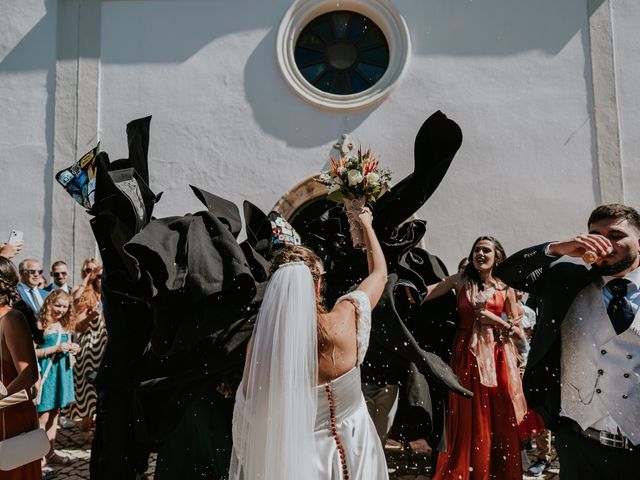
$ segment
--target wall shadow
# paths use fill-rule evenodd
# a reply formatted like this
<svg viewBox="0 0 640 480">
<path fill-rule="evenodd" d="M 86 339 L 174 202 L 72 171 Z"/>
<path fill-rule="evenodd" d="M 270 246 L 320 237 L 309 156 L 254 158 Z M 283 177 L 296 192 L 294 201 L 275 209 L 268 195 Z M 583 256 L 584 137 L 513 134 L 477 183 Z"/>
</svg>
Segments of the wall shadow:
<svg viewBox="0 0 640 480">
<path fill-rule="evenodd" d="M 605 0 L 481 0 L 429 0 L 420 3 L 424 14 L 405 16 L 410 32 L 420 32 L 420 35 L 412 35 L 413 49 L 416 54 L 431 55 L 478 56 L 487 55 L 510 55 L 531 50 L 541 50 L 550 54 L 556 54 L 583 28 L 585 11 L 594 12 Z M 398 4 L 402 13 L 404 3 L 415 9 L 415 3 L 410 0 Z"/>
<path fill-rule="evenodd" d="M 277 29 L 273 28 L 252 52 L 245 65 L 244 74 L 244 84 L 245 96 L 252 109 L 256 121 L 264 132 L 286 142 L 288 146 L 304 148 L 320 146 L 337 140 L 342 133 L 353 131 L 375 110 L 376 106 L 353 112 L 335 112 L 319 109 L 304 101 L 286 84 L 275 59 L 275 49 Z M 278 99 L 290 97 L 296 100 L 283 102 Z M 268 62 L 264 59 L 274 59 Z"/>
<path fill-rule="evenodd" d="M 42 225 L 44 232 L 51 232 L 53 227 L 53 193 L 54 183 L 53 179 L 54 145 L 55 89 L 56 78 L 55 45 L 48 47 L 55 36 L 57 9 L 55 0 L 44 0 L 45 13 L 42 17 L 20 41 L 0 60 L 0 77 L 4 74 L 19 73 L 37 70 L 46 72 L 45 88 L 46 92 L 44 139 L 47 152 L 43 171 L 42 186 L 44 193 L 43 218 Z M 46 272 L 51 262 L 52 235 L 45 234 L 43 248 L 45 257 L 41 259 Z M 43 48 L 53 48 L 53 55 L 43 54 Z"/>
</svg>

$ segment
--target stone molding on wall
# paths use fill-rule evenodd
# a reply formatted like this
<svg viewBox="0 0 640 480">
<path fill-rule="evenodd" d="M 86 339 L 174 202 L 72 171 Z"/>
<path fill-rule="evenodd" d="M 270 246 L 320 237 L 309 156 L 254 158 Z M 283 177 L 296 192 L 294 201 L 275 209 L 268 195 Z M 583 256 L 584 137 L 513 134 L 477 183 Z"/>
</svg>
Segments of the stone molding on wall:
<svg viewBox="0 0 640 480">
<path fill-rule="evenodd" d="M 612 8 L 611 0 L 589 0 L 589 35 L 593 90 L 597 164 L 598 168 L 597 176 L 600 196 L 599 203 L 624 203 L 624 183 L 621 154 L 620 139 L 620 126 L 617 99 L 615 65 L 615 54 L 613 41 Z"/>
<path fill-rule="evenodd" d="M 329 110 L 347 111 L 361 109 L 378 103 L 387 97 L 402 76 L 408 63 L 411 47 L 409 31 L 403 18 L 390 0 L 343 0 L 336 2 L 321 0 L 296 0 L 284 15 L 278 30 L 276 45 L 277 60 L 282 74 L 286 82 L 298 96 L 312 105 Z M 362 92 L 349 95 L 337 95 L 321 91 L 308 83 L 299 71 L 294 58 L 295 43 L 301 30 L 313 19 L 321 15 L 336 10 L 349 10 L 357 12 L 370 18 L 383 32 L 389 45 L 390 60 L 388 68 L 380 80 L 370 88 Z"/>
<path fill-rule="evenodd" d="M 299 182 L 281 197 L 271 210 L 273 210 L 283 215 L 287 220 L 292 221 L 296 213 L 306 204 L 312 201 L 327 195 L 328 191 L 328 187 L 318 181 L 319 174 L 305 178 Z"/>
<path fill-rule="evenodd" d="M 60 0 L 57 4 L 57 42 L 53 171 L 58 172 L 72 163 L 97 144 L 99 113 L 101 0 Z M 68 263 L 75 279 L 85 258 L 96 256 L 96 245 L 89 221 L 91 217 L 60 186 L 54 185 L 53 191 L 51 261 L 62 259 Z"/>
</svg>

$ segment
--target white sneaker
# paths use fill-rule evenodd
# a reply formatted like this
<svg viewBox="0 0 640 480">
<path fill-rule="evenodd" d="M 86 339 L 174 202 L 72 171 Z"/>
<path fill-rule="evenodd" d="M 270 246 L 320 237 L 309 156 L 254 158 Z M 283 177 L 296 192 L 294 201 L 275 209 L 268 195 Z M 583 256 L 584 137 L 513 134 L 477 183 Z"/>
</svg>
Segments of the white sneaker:
<svg viewBox="0 0 640 480">
<path fill-rule="evenodd" d="M 64 416 L 61 416 L 59 420 L 59 425 L 63 428 L 67 429 L 75 427 L 76 425 L 74 421 Z"/>
</svg>

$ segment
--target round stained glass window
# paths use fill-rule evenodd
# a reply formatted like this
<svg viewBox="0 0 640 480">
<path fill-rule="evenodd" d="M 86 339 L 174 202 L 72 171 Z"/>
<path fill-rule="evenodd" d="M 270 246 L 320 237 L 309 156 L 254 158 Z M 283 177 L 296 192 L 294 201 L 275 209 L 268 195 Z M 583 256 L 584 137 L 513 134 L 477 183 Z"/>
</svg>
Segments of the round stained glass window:
<svg viewBox="0 0 640 480">
<path fill-rule="evenodd" d="M 378 82 L 389 66 L 389 47 L 383 31 L 368 17 L 353 11 L 332 11 L 315 18 L 302 30 L 295 44 L 294 56 L 297 67 L 305 80 L 321 91 L 338 95 L 349 95 L 365 91 Z"/>
</svg>

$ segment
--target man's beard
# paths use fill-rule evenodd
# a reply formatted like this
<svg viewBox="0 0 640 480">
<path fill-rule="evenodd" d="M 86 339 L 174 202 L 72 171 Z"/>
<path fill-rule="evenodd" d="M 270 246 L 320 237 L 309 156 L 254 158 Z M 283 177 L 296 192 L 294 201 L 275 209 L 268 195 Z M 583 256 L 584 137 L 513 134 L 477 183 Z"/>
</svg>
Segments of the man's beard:
<svg viewBox="0 0 640 480">
<path fill-rule="evenodd" d="M 630 255 L 622 259 L 615 263 L 608 265 L 594 265 L 592 268 L 593 271 L 602 276 L 609 276 L 617 274 L 622 272 L 628 269 L 633 265 L 636 260 L 636 256 Z"/>
</svg>

